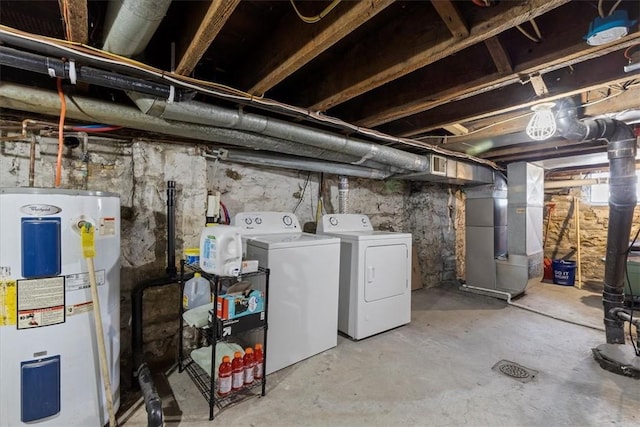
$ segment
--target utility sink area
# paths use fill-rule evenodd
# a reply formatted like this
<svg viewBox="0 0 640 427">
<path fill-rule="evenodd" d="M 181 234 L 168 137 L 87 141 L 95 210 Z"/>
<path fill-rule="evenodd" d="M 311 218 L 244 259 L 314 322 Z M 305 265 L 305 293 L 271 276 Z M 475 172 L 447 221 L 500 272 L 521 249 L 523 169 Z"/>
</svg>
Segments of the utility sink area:
<svg viewBox="0 0 640 427">
<path fill-rule="evenodd" d="M 333 425 L 363 426 L 368 425 L 507 425 L 511 426 L 560 425 L 613 425 L 630 426 L 640 424 L 638 381 L 602 370 L 591 354 L 591 348 L 603 342 L 601 294 L 589 291 L 539 282 L 513 303 L 527 308 L 512 306 L 499 299 L 463 292 L 453 285 L 413 291 L 411 324 L 356 342 L 340 335 L 337 347 L 268 376 L 268 397 L 252 399 L 222 410 L 213 422 L 221 425 Z M 209 426 L 206 403 L 192 385 L 186 374 L 173 371 L 168 376 L 169 391 L 163 398 L 166 426 Z M 537 373 L 526 383 L 491 368 L 503 359 Z M 139 404 L 119 415 L 123 426 L 146 426 L 146 412 Z M 545 312 L 547 316 L 532 311 Z"/>
</svg>

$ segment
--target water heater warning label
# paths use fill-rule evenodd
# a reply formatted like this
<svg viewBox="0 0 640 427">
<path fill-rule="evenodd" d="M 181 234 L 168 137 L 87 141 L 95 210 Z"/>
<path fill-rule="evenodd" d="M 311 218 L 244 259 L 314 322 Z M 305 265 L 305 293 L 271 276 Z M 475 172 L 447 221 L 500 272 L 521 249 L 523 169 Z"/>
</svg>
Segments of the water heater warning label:
<svg viewBox="0 0 640 427">
<path fill-rule="evenodd" d="M 65 276 L 65 286 L 67 292 L 90 288 L 89 273 L 81 273 L 73 274 Z M 105 269 L 95 271 L 97 285 L 101 286 L 105 284 Z"/>
<path fill-rule="evenodd" d="M 26 329 L 57 324 L 65 322 L 65 281 L 64 277 L 54 277 L 41 279 L 17 280 L 17 325 L 18 329 Z"/>
<path fill-rule="evenodd" d="M 16 281 L 14 280 L 0 278 L 0 326 L 16 325 Z"/>
</svg>

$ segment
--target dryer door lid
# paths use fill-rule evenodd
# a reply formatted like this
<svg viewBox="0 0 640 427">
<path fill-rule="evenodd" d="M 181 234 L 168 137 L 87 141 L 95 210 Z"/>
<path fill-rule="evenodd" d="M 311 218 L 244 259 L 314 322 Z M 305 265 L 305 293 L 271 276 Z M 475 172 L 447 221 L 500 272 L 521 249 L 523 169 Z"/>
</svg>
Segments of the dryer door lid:
<svg viewBox="0 0 640 427">
<path fill-rule="evenodd" d="M 365 249 L 364 266 L 364 290 L 365 301 L 370 302 L 403 294 L 407 291 L 408 285 L 408 271 L 407 264 L 409 260 L 409 250 L 407 246 L 403 244 L 396 245 L 370 246 Z"/>
</svg>

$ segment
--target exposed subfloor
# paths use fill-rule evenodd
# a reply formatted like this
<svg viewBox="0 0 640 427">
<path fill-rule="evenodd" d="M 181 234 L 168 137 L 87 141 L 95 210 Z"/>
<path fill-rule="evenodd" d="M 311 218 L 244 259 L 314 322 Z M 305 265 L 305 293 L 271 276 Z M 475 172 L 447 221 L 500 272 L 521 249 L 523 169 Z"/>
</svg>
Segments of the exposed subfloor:
<svg viewBox="0 0 640 427">
<path fill-rule="evenodd" d="M 565 322 L 508 305 L 505 301 L 460 291 L 455 286 L 419 290 L 412 293 L 412 324 L 357 342 L 339 336 L 337 347 L 267 377 L 267 397 L 253 398 L 216 412 L 216 419 L 210 425 L 207 404 L 185 373 L 173 372 L 168 379 L 174 396 L 164 396 L 166 425 L 208 426 L 213 425 L 257 425 L 261 426 L 344 425 L 530 426 L 569 425 L 591 426 L 608 424 L 635 426 L 640 424 L 640 381 L 610 373 L 601 369 L 591 356 L 591 348 L 604 342 L 604 332 Z M 531 308 L 598 327 L 602 326 L 602 313 L 598 294 L 573 288 L 538 283 L 516 302 Z M 503 358 L 539 372 L 526 384 L 491 369 Z M 124 420 L 126 426 L 146 425 L 146 413 L 142 407 Z"/>
</svg>

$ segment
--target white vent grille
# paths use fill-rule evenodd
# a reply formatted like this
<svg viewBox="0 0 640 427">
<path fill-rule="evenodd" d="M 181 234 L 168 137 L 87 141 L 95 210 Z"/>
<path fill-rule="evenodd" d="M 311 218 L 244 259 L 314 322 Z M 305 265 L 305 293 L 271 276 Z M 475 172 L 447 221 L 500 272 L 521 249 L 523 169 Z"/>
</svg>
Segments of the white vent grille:
<svg viewBox="0 0 640 427">
<path fill-rule="evenodd" d="M 447 165 L 447 159 L 444 157 L 433 155 L 431 157 L 431 166 L 430 164 L 431 173 L 435 175 L 446 175 Z"/>
</svg>

